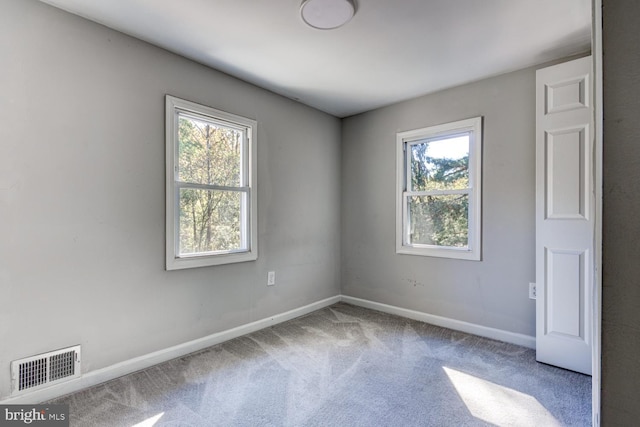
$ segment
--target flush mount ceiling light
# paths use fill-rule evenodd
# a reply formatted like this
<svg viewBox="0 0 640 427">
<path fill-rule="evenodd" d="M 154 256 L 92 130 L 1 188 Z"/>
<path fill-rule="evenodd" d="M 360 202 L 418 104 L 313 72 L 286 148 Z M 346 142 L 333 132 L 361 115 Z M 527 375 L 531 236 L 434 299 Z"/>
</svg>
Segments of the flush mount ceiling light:
<svg viewBox="0 0 640 427">
<path fill-rule="evenodd" d="M 305 23 L 314 28 L 324 30 L 337 28 L 345 24 L 351 20 L 354 15 L 356 10 L 353 0 L 304 0 L 301 5 L 300 13 L 302 18 Z"/>
</svg>

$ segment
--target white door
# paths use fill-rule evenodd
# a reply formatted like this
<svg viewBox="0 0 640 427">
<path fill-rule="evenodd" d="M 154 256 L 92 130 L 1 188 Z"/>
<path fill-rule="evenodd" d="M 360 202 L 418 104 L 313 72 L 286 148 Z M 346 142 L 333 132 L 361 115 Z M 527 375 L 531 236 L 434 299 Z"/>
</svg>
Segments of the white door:
<svg viewBox="0 0 640 427">
<path fill-rule="evenodd" d="M 536 285 L 537 290 L 536 309 L 536 348 L 538 361 L 591 375 L 592 341 L 591 329 L 592 305 L 591 285 L 594 275 L 594 233 L 593 124 L 592 72 L 591 56 L 539 70 L 536 74 Z"/>
</svg>

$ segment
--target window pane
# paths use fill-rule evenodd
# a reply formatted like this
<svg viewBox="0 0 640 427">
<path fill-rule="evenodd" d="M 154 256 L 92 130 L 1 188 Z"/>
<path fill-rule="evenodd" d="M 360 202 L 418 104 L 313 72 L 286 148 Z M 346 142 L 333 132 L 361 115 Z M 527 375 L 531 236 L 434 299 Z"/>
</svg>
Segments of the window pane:
<svg viewBox="0 0 640 427">
<path fill-rule="evenodd" d="M 243 249 L 243 241 L 241 233 L 241 212 L 242 200 L 245 196 L 244 192 L 191 189 L 181 188 L 180 193 L 179 234 L 179 254 L 184 255 L 220 251 L 234 251 Z"/>
<path fill-rule="evenodd" d="M 410 183 L 410 191 L 419 191 L 469 188 L 469 133 L 443 139 L 437 139 L 415 144 L 409 144 L 411 157 L 410 170 L 411 168 Z"/>
<path fill-rule="evenodd" d="M 178 134 L 179 139 L 178 156 L 179 180 L 183 182 L 224 186 L 239 186 L 243 185 L 241 178 L 241 163 L 243 132 L 234 128 L 222 126 L 218 123 L 201 120 L 180 114 Z"/>
<path fill-rule="evenodd" d="M 456 195 L 440 195 L 416 196 L 408 198 L 410 223 L 409 236 L 409 244 L 419 244 L 452 247 L 468 247 L 468 194 Z"/>
</svg>

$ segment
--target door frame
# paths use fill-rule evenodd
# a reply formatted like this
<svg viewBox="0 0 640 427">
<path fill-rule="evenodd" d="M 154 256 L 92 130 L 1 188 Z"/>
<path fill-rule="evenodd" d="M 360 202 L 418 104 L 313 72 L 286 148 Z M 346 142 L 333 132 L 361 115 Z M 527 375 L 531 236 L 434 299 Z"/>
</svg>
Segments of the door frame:
<svg viewBox="0 0 640 427">
<path fill-rule="evenodd" d="M 601 391 L 601 326 L 602 304 L 602 231 L 603 161 L 603 75 L 602 60 L 603 56 L 602 45 L 602 0 L 592 0 L 592 41 L 591 46 L 592 54 L 594 102 L 594 170 L 595 214 L 594 247 L 594 277 L 592 282 L 593 292 L 592 362 L 592 423 L 594 427 L 600 427 Z"/>
</svg>

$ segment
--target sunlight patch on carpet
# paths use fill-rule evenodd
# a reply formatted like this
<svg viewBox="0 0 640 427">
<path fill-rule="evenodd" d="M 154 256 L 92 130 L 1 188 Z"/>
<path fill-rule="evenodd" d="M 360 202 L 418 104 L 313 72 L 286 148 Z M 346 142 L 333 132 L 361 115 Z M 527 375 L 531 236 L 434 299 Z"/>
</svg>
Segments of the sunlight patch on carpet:
<svg viewBox="0 0 640 427">
<path fill-rule="evenodd" d="M 442 367 L 461 398 L 472 415 L 477 418 L 497 426 L 536 426 L 544 425 L 550 427 L 561 426 L 561 423 L 532 396 L 450 368 Z"/>
<path fill-rule="evenodd" d="M 162 412 L 158 414 L 143 421 L 132 426 L 133 427 L 153 427 L 160 419 L 164 414 L 164 412 Z"/>
</svg>

